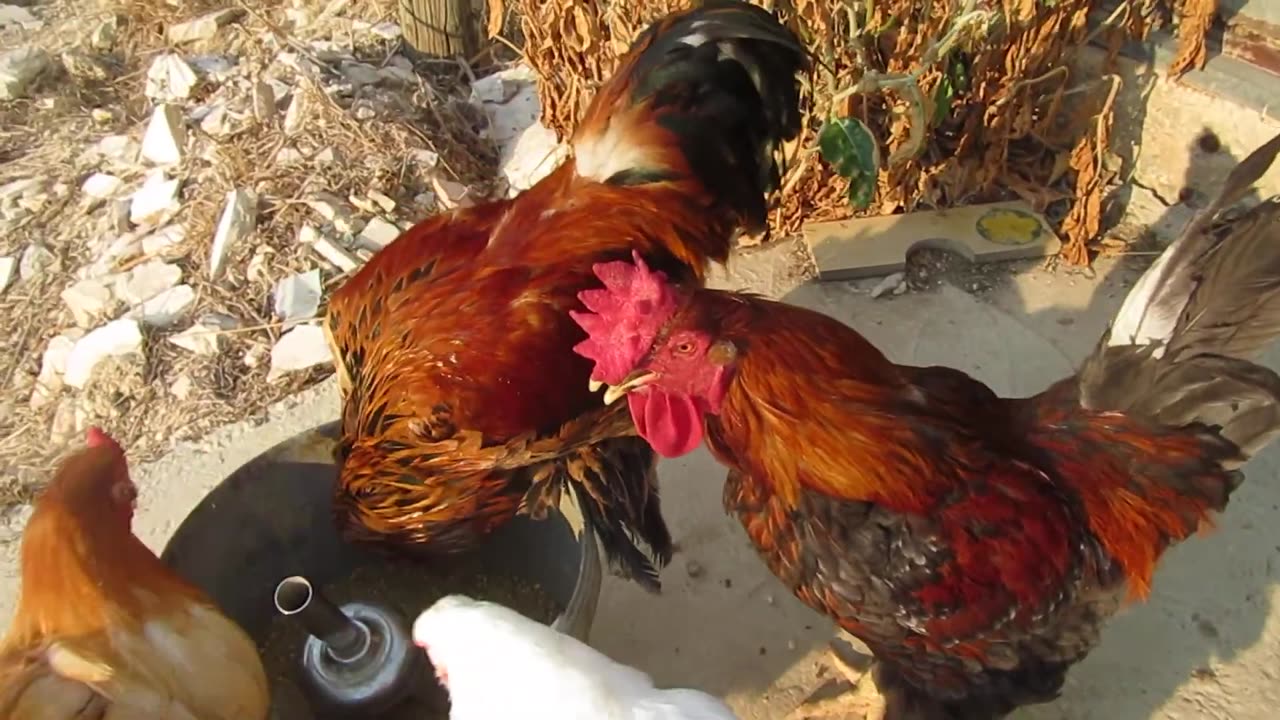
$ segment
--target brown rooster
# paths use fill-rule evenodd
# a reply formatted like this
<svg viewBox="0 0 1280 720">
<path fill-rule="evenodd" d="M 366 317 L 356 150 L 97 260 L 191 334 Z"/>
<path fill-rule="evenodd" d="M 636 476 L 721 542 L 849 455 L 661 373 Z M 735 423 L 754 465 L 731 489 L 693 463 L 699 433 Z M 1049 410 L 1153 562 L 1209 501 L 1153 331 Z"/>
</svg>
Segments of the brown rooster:
<svg viewBox="0 0 1280 720">
<path fill-rule="evenodd" d="M 121 448 L 100 430 L 88 430 L 88 446 L 66 460 L 39 499 L 23 536 L 21 552 L 21 592 L 16 616 L 0 650 L 0 719 L 17 720 L 260 720 L 268 716 L 268 683 L 253 641 L 203 593 L 174 574 L 130 530 L 136 495 Z"/>
<path fill-rule="evenodd" d="M 807 63 L 798 40 L 767 11 L 743 2 L 719 0 L 660 19 L 637 39 L 615 77 L 601 89 L 572 140 L 573 158 L 519 196 L 435 216 L 410 229 L 378 254 L 334 295 L 328 308 L 327 324 L 344 396 L 337 513 L 349 537 L 414 545 L 429 552 L 458 552 L 521 511 L 538 516 L 555 503 L 567 481 L 616 568 L 652 589 L 658 588 L 656 567 L 636 543 L 641 540 L 659 566 L 669 559 L 672 544 L 658 504 L 653 454 L 623 411 L 603 406 L 599 393 L 586 388 L 591 365 L 571 350 L 585 335 L 564 313 L 577 305 L 576 293 L 594 282 L 593 263 L 630 256 L 633 249 L 675 278 L 701 284 L 707 261 L 725 261 L 735 231 L 764 228 L 767 194 L 779 180 L 775 151 L 799 130 L 798 73 Z"/>
<path fill-rule="evenodd" d="M 1280 376 L 1249 359 L 1280 334 L 1280 198 L 1230 218 L 1216 217 L 1268 169 L 1280 148 L 1278 136 L 1237 166 L 1217 199 L 1156 262 L 1129 293 L 1111 328 L 1077 374 L 1028 399 L 1001 399 L 983 384 L 952 368 L 895 366 L 857 332 L 822 314 L 757 297 L 676 286 L 638 261 L 606 263 L 596 270 L 606 287 L 581 293 L 592 313 L 575 316 L 591 337 L 577 349 L 596 362 L 591 381 L 608 383 L 606 403 L 625 395 L 639 431 L 664 456 L 690 452 L 705 438 L 713 454 L 731 469 L 723 496 L 770 568 L 800 599 L 864 641 L 878 658 L 870 714 L 896 718 L 992 718 L 1057 696 L 1068 670 L 1097 644 L 1102 624 L 1128 600 L 1147 596 L 1156 563 L 1165 550 L 1205 526 L 1243 479 L 1239 467 L 1280 432 Z"/>
</svg>

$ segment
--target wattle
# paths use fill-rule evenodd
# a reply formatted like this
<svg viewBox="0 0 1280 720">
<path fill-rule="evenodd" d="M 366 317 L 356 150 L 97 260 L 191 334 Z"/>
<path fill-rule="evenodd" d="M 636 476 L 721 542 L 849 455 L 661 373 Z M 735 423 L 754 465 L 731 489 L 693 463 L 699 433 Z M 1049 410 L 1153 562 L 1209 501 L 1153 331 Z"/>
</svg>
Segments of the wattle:
<svg viewBox="0 0 1280 720">
<path fill-rule="evenodd" d="M 692 397 L 683 393 L 669 392 L 653 385 L 628 395 L 629 408 L 639 433 L 660 455 L 670 458 L 679 457 L 696 449 L 702 442 L 704 431 L 702 415 Z"/>
</svg>

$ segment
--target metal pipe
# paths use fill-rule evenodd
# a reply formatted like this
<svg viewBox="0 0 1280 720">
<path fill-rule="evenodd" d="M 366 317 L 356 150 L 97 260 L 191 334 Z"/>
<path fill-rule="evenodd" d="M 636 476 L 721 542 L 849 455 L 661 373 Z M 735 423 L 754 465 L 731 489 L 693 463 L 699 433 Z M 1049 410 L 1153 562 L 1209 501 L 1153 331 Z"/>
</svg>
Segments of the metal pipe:
<svg viewBox="0 0 1280 720">
<path fill-rule="evenodd" d="M 332 657 L 339 662 L 350 662 L 364 653 L 370 642 L 368 629 L 350 617 L 320 593 L 304 576 L 290 576 L 281 581 L 275 590 L 274 599 L 277 610 L 284 616 L 297 616 L 309 633 L 323 641 Z"/>
</svg>

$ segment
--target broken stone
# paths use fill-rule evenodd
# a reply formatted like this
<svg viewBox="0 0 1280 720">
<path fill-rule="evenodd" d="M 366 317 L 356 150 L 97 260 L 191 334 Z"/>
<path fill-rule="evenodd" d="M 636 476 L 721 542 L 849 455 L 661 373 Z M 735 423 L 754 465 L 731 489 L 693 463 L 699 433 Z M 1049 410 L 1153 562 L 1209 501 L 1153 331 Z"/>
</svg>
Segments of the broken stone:
<svg viewBox="0 0 1280 720">
<path fill-rule="evenodd" d="M 215 83 L 224 82 L 236 74 L 238 59 L 223 55 L 199 55 L 188 58 L 190 66 L 199 78 Z"/>
<path fill-rule="evenodd" d="M 313 160 L 319 165 L 331 165 L 337 160 L 335 150 L 331 147 L 325 147 L 313 156 Z"/>
<path fill-rule="evenodd" d="M 274 158 L 274 162 L 279 165 L 291 165 L 298 164 L 304 161 L 304 157 L 297 149 L 286 146 L 280 148 L 277 152 Z"/>
<path fill-rule="evenodd" d="M 366 246 L 375 252 L 390 244 L 401 234 L 398 227 L 378 217 L 373 217 L 365 226 L 359 236 Z"/>
<path fill-rule="evenodd" d="M 270 282 L 270 278 L 267 269 L 268 255 L 274 254 L 275 250 L 265 243 L 261 243 L 255 248 L 254 252 L 247 265 L 246 272 L 247 278 L 252 282 L 261 282 L 265 284 Z"/>
<path fill-rule="evenodd" d="M 274 293 L 274 307 L 276 316 L 287 323 L 314 318 L 319 308 L 322 292 L 320 270 L 314 269 L 307 272 L 295 274 L 280 280 L 276 285 Z"/>
<path fill-rule="evenodd" d="M 94 108 L 90 110 L 90 115 L 94 122 L 104 125 L 109 124 L 115 120 L 116 115 L 111 110 L 103 108 Z"/>
<path fill-rule="evenodd" d="M 169 165 L 181 163 L 186 140 L 186 130 L 179 107 L 171 104 L 160 104 L 154 110 L 143 139 L 141 152 L 142 157 L 158 165 Z"/>
<path fill-rule="evenodd" d="M 262 81 L 258 81 L 253 84 L 252 95 L 252 106 L 255 119 L 259 122 L 266 122 L 274 118 L 276 111 L 276 95 L 270 84 Z"/>
<path fill-rule="evenodd" d="M 42 356 L 41 367 L 29 399 L 29 404 L 32 409 L 37 409 L 48 405 L 64 387 L 63 376 L 66 372 L 67 360 L 76 342 L 84 334 L 79 331 L 71 331 L 57 336 L 50 340 Z"/>
<path fill-rule="evenodd" d="M 128 355 L 140 351 L 142 346 L 142 336 L 137 321 L 127 318 L 112 321 L 90 332 L 76 342 L 66 359 L 63 381 L 72 388 L 83 389 L 92 377 L 95 367 L 106 358 Z"/>
<path fill-rule="evenodd" d="M 169 42 L 175 45 L 211 39 L 216 35 L 219 29 L 238 19 L 244 14 L 243 10 L 236 8 L 229 8 L 212 12 L 197 18 L 170 26 L 167 33 Z"/>
<path fill-rule="evenodd" d="M 186 229 L 184 225 L 176 223 L 161 228 L 141 239 L 141 251 L 148 256 L 156 256 L 168 254 L 174 250 L 186 240 Z"/>
<path fill-rule="evenodd" d="M 207 111 L 202 114 L 198 120 L 202 130 L 212 136 L 219 137 L 227 135 L 231 130 L 230 120 L 226 106 L 222 103 L 217 103 L 208 107 Z"/>
<path fill-rule="evenodd" d="M 13 26 L 28 30 L 35 30 L 43 26 L 43 21 L 33 15 L 25 8 L 9 4 L 0 4 L 0 27 Z"/>
<path fill-rule="evenodd" d="M 318 193 L 305 202 L 325 220 L 333 225 L 339 232 L 353 234 L 359 231 L 361 225 L 359 220 L 353 216 L 350 209 L 337 197 L 328 193 Z"/>
<path fill-rule="evenodd" d="M 254 368 L 259 367 L 268 356 L 268 349 L 260 345 L 254 345 L 245 352 L 242 358 L 244 365 L 249 368 Z"/>
<path fill-rule="evenodd" d="M 195 292 L 190 285 L 183 284 L 161 292 L 130 311 L 128 317 L 136 319 L 145 325 L 162 328 L 170 326 L 183 316 L 195 300 Z"/>
<path fill-rule="evenodd" d="M 0 293 L 3 293 L 8 287 L 12 280 L 17 264 L 17 259 L 11 256 L 0 257 Z"/>
<path fill-rule="evenodd" d="M 70 311 L 77 325 L 83 328 L 90 328 L 107 315 L 112 307 L 114 299 L 111 290 L 103 283 L 94 279 L 85 279 L 72 284 L 59 295 Z"/>
<path fill-rule="evenodd" d="M 203 319 L 187 329 L 168 338 L 171 343 L 179 347 L 199 355 L 214 355 L 221 351 L 221 334 L 222 328 L 215 324 L 206 322 Z"/>
<path fill-rule="evenodd" d="M 0 99 L 12 99 L 26 97 L 29 85 L 52 64 L 49 55 L 42 50 L 28 47 L 11 50 L 0 54 Z"/>
<path fill-rule="evenodd" d="M 178 196 L 180 181 L 176 179 L 168 179 L 164 170 L 160 169 L 151 172 L 140 188 L 133 194 L 129 216 L 134 225 L 160 224 L 170 215 L 179 209 Z"/>
<path fill-rule="evenodd" d="M 56 408 L 50 426 L 50 444 L 58 445 L 68 442 L 76 433 L 76 405 L 74 400 L 68 397 L 63 399 Z"/>
<path fill-rule="evenodd" d="M 287 372 L 306 369 L 318 365 L 332 362 L 331 350 L 324 333 L 320 327 L 313 325 L 300 325 L 284 333 L 271 350 L 271 364 L 267 379 L 273 379 Z"/>
<path fill-rule="evenodd" d="M 444 209 L 449 210 L 460 207 L 467 207 L 474 204 L 474 199 L 469 196 L 469 189 L 460 183 L 443 178 L 438 175 L 432 175 L 432 183 L 436 192 L 436 200 Z"/>
<path fill-rule="evenodd" d="M 88 42 L 91 47 L 96 50 L 103 51 L 110 50 L 114 45 L 118 32 L 118 19 L 114 14 L 106 20 L 98 24 L 90 33 L 88 38 Z"/>
<path fill-rule="evenodd" d="M 438 165 L 439 157 L 434 151 L 422 149 L 411 150 L 409 154 L 412 162 L 416 163 L 419 169 L 423 171 L 434 169 Z"/>
<path fill-rule="evenodd" d="M 100 59 L 85 52 L 75 49 L 71 49 L 63 52 L 60 57 L 61 64 L 69 75 L 74 78 L 104 81 L 112 74 L 107 64 Z"/>
<path fill-rule="evenodd" d="M 113 175 L 102 173 L 93 173 L 83 184 L 80 190 L 90 197 L 99 200 L 105 200 L 113 197 L 123 185 L 123 180 Z"/>
<path fill-rule="evenodd" d="M 100 139 L 95 145 L 91 147 L 88 154 L 92 156 L 121 163 L 125 165 L 133 165 L 139 157 L 140 147 L 137 142 L 125 135 L 112 135 Z"/>
<path fill-rule="evenodd" d="M 402 33 L 400 25 L 394 22 L 386 21 L 375 24 L 369 28 L 369 32 L 374 35 L 383 39 L 394 40 L 400 37 Z"/>
<path fill-rule="evenodd" d="M 293 135 L 300 131 L 304 125 L 307 108 L 307 92 L 300 90 L 294 93 L 286 111 L 283 123 L 283 130 L 286 135 Z"/>
<path fill-rule="evenodd" d="M 120 276 L 116 289 L 116 293 L 122 301 L 130 305 L 137 305 L 153 298 L 177 285 L 182 278 L 182 271 L 179 266 L 156 259 L 152 259 L 135 267 L 126 274 Z"/>
<path fill-rule="evenodd" d="M 520 89 L 517 84 L 506 82 L 504 74 L 500 72 L 477 79 L 470 87 L 470 100 L 473 104 L 490 103 L 500 104 L 509 101 Z"/>
<path fill-rule="evenodd" d="M 363 63 L 355 62 L 342 62 L 339 68 L 340 72 L 355 86 L 374 85 L 378 83 L 380 76 L 377 68 Z"/>
<path fill-rule="evenodd" d="M 41 245 L 34 243 L 24 249 L 19 262 L 19 277 L 26 282 L 57 265 L 57 257 L 50 251 Z"/>
<path fill-rule="evenodd" d="M 905 275 L 901 272 L 897 272 L 884 277 L 872 290 L 870 294 L 872 298 L 878 298 L 890 292 L 897 294 L 897 289 L 900 285 L 905 287 Z"/>
<path fill-rule="evenodd" d="M 147 97 L 160 102 L 179 100 L 189 97 L 193 88 L 198 82 L 198 77 L 190 65 L 178 55 L 173 53 L 167 53 L 156 58 L 150 66 L 147 73 L 144 91 Z"/>
<path fill-rule="evenodd" d="M 231 247 L 245 240 L 255 230 L 257 215 L 257 195 L 251 191 L 245 190 L 234 190 L 228 192 L 224 209 L 218 224 L 210 254 L 209 267 L 210 277 L 215 280 L 221 273 L 223 264 Z"/>
<path fill-rule="evenodd" d="M 369 190 L 366 195 L 381 208 L 385 212 L 390 213 L 394 211 L 396 207 L 396 202 L 391 198 L 382 192 L 375 190 Z"/>
<path fill-rule="evenodd" d="M 303 224 L 299 232 L 299 242 L 313 248 L 320 256 L 343 272 L 349 272 L 354 270 L 360 265 L 360 261 L 351 253 L 328 237 L 321 234 L 315 227 Z"/>
<path fill-rule="evenodd" d="M 411 70 L 394 65 L 389 65 L 379 69 L 379 74 L 382 79 L 385 80 L 387 85 L 415 85 L 418 81 L 418 75 Z"/>
<path fill-rule="evenodd" d="M 184 400 L 188 398 L 193 388 L 193 381 L 189 375 L 183 374 L 178 377 L 169 387 L 170 393 L 180 400 Z"/>
</svg>

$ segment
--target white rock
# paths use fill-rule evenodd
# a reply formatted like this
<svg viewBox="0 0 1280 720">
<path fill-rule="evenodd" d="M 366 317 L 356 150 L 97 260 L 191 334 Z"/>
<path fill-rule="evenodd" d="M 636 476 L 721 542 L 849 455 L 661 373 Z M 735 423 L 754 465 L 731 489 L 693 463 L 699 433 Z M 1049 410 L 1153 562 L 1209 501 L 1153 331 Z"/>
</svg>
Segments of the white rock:
<svg viewBox="0 0 1280 720">
<path fill-rule="evenodd" d="M 186 227 L 179 223 L 167 225 L 146 236 L 141 239 L 141 249 L 144 254 L 151 256 L 164 255 L 174 250 L 186 240 Z"/>
<path fill-rule="evenodd" d="M 131 138 L 125 135 L 113 135 L 104 137 L 91 147 L 88 154 L 92 157 L 97 157 L 127 165 L 132 165 L 137 162 L 140 150 L 139 144 Z"/>
<path fill-rule="evenodd" d="M 569 144 L 559 142 L 554 131 L 536 121 L 500 148 L 500 171 L 508 183 L 510 197 L 530 187 L 553 171 L 569 154 Z"/>
<path fill-rule="evenodd" d="M 299 242 L 311 247 L 323 258 L 344 272 L 349 272 L 359 267 L 360 261 L 351 253 L 329 238 L 323 235 L 313 226 L 304 224 L 299 230 Z"/>
<path fill-rule="evenodd" d="M 29 280 L 54 267 L 57 262 L 57 256 L 41 245 L 33 243 L 25 248 L 22 254 L 18 265 L 19 271 L 19 277 L 23 280 Z"/>
<path fill-rule="evenodd" d="M 390 244 L 401 234 L 398 227 L 378 217 L 374 217 L 368 222 L 360 233 L 359 237 L 369 249 L 376 251 Z"/>
<path fill-rule="evenodd" d="M 167 53 L 156 58 L 150 66 L 147 73 L 144 91 L 147 97 L 160 102 L 185 99 L 190 96 L 192 90 L 198 82 L 198 78 L 191 66 L 179 54 Z"/>
<path fill-rule="evenodd" d="M 169 327 L 183 316 L 195 300 L 196 296 L 194 289 L 189 285 L 183 284 L 161 292 L 130 311 L 128 317 L 135 319 L 146 325 L 156 327 Z"/>
<path fill-rule="evenodd" d="M 186 129 L 179 106 L 171 104 L 160 104 L 154 110 L 143 139 L 141 152 L 142 157 L 157 165 L 169 165 L 181 163 L 186 142 Z"/>
<path fill-rule="evenodd" d="M 122 187 L 123 182 L 120 178 L 113 175 L 102 173 L 95 173 L 86 179 L 81 188 L 84 193 L 92 198 L 103 200 L 111 198 Z"/>
<path fill-rule="evenodd" d="M 149 174 L 143 184 L 133 195 L 130 207 L 129 218 L 134 225 L 157 224 L 163 222 L 166 217 L 179 209 L 178 197 L 180 180 L 168 178 L 163 169 L 156 169 Z"/>
<path fill-rule="evenodd" d="M 286 322 L 304 320 L 314 318 L 318 310 L 322 294 L 321 276 L 318 268 L 307 272 L 295 274 L 281 279 L 276 285 L 274 293 L 274 307 L 276 316 Z"/>
<path fill-rule="evenodd" d="M 41 367 L 29 400 L 30 405 L 34 410 L 45 406 L 54 399 L 64 386 L 63 377 L 67 367 L 67 361 L 76 342 L 84 334 L 77 332 L 73 334 L 65 333 L 54 337 L 49 342 L 42 356 Z"/>
<path fill-rule="evenodd" d="M 193 381 L 189 375 L 183 374 L 178 377 L 170 386 L 169 390 L 172 395 L 181 400 L 184 400 L 188 398 L 193 387 Z"/>
<path fill-rule="evenodd" d="M 90 332 L 76 342 L 66 359 L 66 365 L 63 379 L 66 384 L 74 388 L 83 389 L 91 378 L 94 369 L 100 362 L 109 357 L 126 355 L 139 352 L 142 346 L 142 336 L 137 321 L 125 318 L 112 321 Z"/>
<path fill-rule="evenodd" d="M 84 279 L 72 284 L 59 295 L 70 311 L 77 325 L 83 328 L 90 328 L 107 315 L 113 304 L 112 291 L 103 283 L 94 279 Z"/>
<path fill-rule="evenodd" d="M 152 259 L 135 267 L 126 274 L 121 276 L 116 289 L 116 293 L 122 301 L 130 305 L 139 305 L 176 286 L 182 278 L 182 271 L 179 266 L 156 259 Z"/>
<path fill-rule="evenodd" d="M 228 192 L 223 212 L 219 221 L 210 253 L 209 268 L 211 278 L 216 279 L 221 273 L 227 254 L 232 246 L 243 241 L 252 234 L 256 226 L 257 212 L 257 195 L 250 190 L 233 190 Z"/>
<path fill-rule="evenodd" d="M 167 34 L 170 44 L 180 44 L 212 39 L 219 29 L 242 16 L 244 11 L 237 8 L 229 8 L 212 12 L 197 18 L 170 26 Z"/>
<path fill-rule="evenodd" d="M 15 26 L 28 30 L 38 29 L 43 26 L 43 21 L 33 15 L 26 8 L 8 4 L 0 4 L 0 27 Z"/>
<path fill-rule="evenodd" d="M 326 221 L 332 224 L 339 232 L 350 233 L 358 232 L 360 228 L 360 221 L 353 216 L 350 208 L 337 197 L 328 193 L 318 193 L 306 201 L 311 208 Z"/>
<path fill-rule="evenodd" d="M 884 277 L 871 291 L 871 298 L 878 298 L 889 292 L 894 292 L 898 286 L 904 284 L 905 280 L 905 275 L 901 272 L 897 272 Z"/>
<path fill-rule="evenodd" d="M 11 50 L 0 54 L 0 99 L 11 99 L 25 97 L 28 85 L 51 65 L 50 56 L 42 50 L 28 47 Z"/>
<path fill-rule="evenodd" d="M 370 28 L 370 32 L 374 35 L 381 38 L 393 40 L 398 38 L 403 34 L 400 25 L 394 22 L 387 21 L 375 24 Z"/>
<path fill-rule="evenodd" d="M 439 176 L 435 174 L 431 179 L 436 195 L 437 202 L 447 210 L 459 207 L 467 207 L 474 204 L 474 200 L 469 193 L 469 188 L 462 184 Z"/>
<path fill-rule="evenodd" d="M 171 343 L 198 355 L 214 355 L 221 351 L 221 334 L 222 328 L 214 324 L 202 321 L 194 324 L 187 329 L 168 338 Z"/>
<path fill-rule="evenodd" d="M 226 135 L 231 132 L 231 123 L 226 104 L 219 102 L 208 107 L 207 111 L 200 116 L 198 121 L 202 130 L 212 136 L 219 137 Z"/>
<path fill-rule="evenodd" d="M 281 336 L 271 351 L 271 365 L 267 378 L 272 379 L 286 372 L 305 369 L 318 365 L 332 362 L 332 353 L 323 331 L 320 327 L 313 325 L 302 325 L 293 328 Z"/>
<path fill-rule="evenodd" d="M 438 154 L 432 151 L 423 149 L 416 149 L 409 152 L 411 161 L 417 164 L 420 170 L 425 171 L 433 169 L 438 165 L 439 159 Z"/>
<path fill-rule="evenodd" d="M 17 264 L 17 259 L 11 256 L 0 257 L 0 293 L 3 293 L 8 287 L 12 280 Z"/>
<path fill-rule="evenodd" d="M 375 190 L 369 190 L 366 195 L 374 202 L 381 207 L 383 211 L 390 213 L 394 211 L 397 205 L 394 200 L 382 192 Z"/>
</svg>

